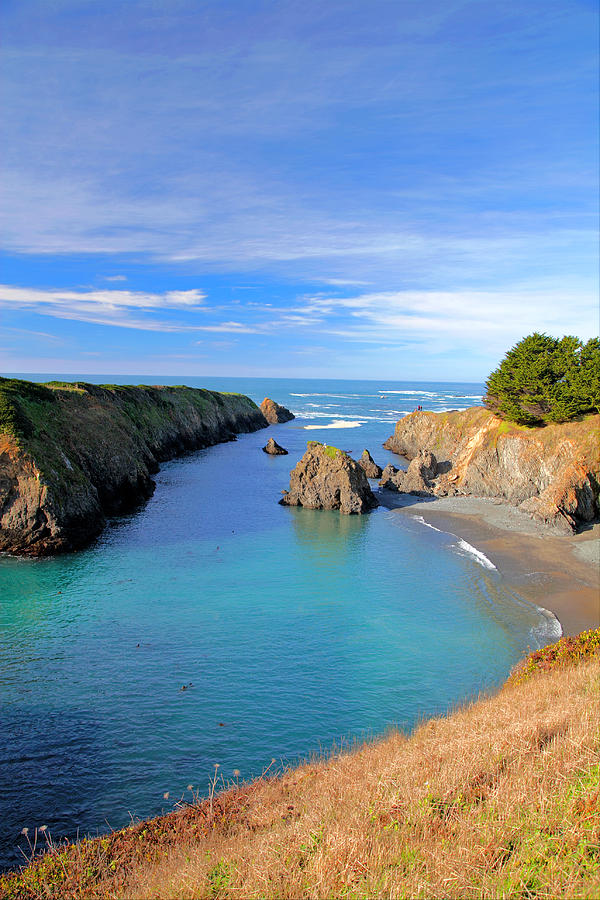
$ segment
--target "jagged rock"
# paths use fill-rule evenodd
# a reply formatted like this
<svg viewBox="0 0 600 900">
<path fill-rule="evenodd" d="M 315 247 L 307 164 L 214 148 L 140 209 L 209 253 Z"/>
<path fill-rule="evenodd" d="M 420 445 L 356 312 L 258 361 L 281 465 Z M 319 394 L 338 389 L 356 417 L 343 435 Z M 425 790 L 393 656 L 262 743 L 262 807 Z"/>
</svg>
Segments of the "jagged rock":
<svg viewBox="0 0 600 900">
<path fill-rule="evenodd" d="M 260 408 L 264 416 L 269 424 L 278 424 L 287 422 L 293 420 L 295 417 L 291 411 L 269 398 L 265 398 L 260 405 Z"/>
<path fill-rule="evenodd" d="M 598 433 L 600 416 L 588 416 L 581 420 L 526 429 L 497 417 L 481 406 L 464 410 L 438 414 L 427 411 L 415 412 L 398 421 L 394 433 L 383 446 L 413 461 L 426 448 L 434 448 L 438 462 L 434 480 L 425 472 L 421 472 L 424 482 L 429 482 L 428 491 L 440 495 L 460 494 L 496 498 L 519 507 L 550 528 L 565 533 L 574 531 L 581 523 L 591 521 L 600 515 L 599 494 L 600 468 Z M 400 490 L 423 488 L 416 482 L 408 480 L 409 472 Z"/>
<path fill-rule="evenodd" d="M 381 478 L 382 474 L 382 468 L 375 463 L 367 449 L 365 449 L 358 461 L 358 463 L 365 472 L 367 478 Z"/>
<path fill-rule="evenodd" d="M 367 512 L 378 505 L 377 501 L 371 490 L 365 473 L 358 463 L 341 450 L 310 440 L 307 450 L 290 475 L 290 487 L 279 502 L 284 505 L 294 506 L 298 505 L 314 509 L 338 509 L 345 514 L 359 514 Z"/>
<path fill-rule="evenodd" d="M 434 455 L 429 451 L 423 449 L 410 463 L 399 488 L 404 493 L 408 493 L 427 496 L 433 494 L 433 480 L 437 471 L 437 462 Z"/>
<path fill-rule="evenodd" d="M 396 468 L 392 464 L 388 463 L 383 470 L 379 484 L 381 488 L 394 491 L 400 491 L 405 472 Z"/>
<path fill-rule="evenodd" d="M 272 438 L 270 438 L 267 443 L 262 449 L 262 451 L 270 455 L 287 455 L 288 451 L 282 447 Z"/>
<path fill-rule="evenodd" d="M 592 521 L 595 517 L 595 496 L 594 485 L 590 477 L 581 466 L 573 465 L 568 467 L 560 477 L 550 485 L 539 495 L 527 499 L 520 504 L 520 509 L 530 514 L 533 518 L 560 533 L 569 534 L 576 530 L 578 519 L 585 522 Z"/>
</svg>

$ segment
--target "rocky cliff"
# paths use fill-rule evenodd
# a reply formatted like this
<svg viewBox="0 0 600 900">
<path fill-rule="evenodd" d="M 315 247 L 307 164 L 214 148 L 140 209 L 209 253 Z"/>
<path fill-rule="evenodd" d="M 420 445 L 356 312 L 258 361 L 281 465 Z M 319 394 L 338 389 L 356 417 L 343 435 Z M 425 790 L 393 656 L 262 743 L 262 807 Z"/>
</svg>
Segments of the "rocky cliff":
<svg viewBox="0 0 600 900">
<path fill-rule="evenodd" d="M 427 479 L 430 492 L 436 495 L 461 494 L 499 498 L 521 508 L 556 531 L 568 533 L 599 516 L 600 449 L 599 440 L 600 415 L 592 415 L 573 422 L 532 428 L 513 424 L 498 418 L 482 407 L 475 407 L 447 413 L 415 412 L 398 421 L 395 431 L 384 446 L 412 461 L 428 450 L 437 462 L 435 474 Z"/>
<path fill-rule="evenodd" d="M 288 409 L 269 398 L 265 398 L 260 405 L 260 409 L 269 424 L 278 424 L 290 421 L 295 418 L 294 414 Z"/>
<path fill-rule="evenodd" d="M 103 529 L 107 515 L 123 513 L 151 495 L 155 486 L 151 477 L 163 460 L 234 438 L 237 433 L 253 431 L 267 426 L 264 416 L 248 397 L 182 387 L 157 387 L 51 383 L 44 385 L 10 379 L 0 379 L 0 551 L 32 555 L 47 555 L 77 549 L 89 543 Z"/>
<path fill-rule="evenodd" d="M 359 514 L 367 512 L 379 504 L 371 490 L 365 473 L 359 464 L 343 451 L 314 441 L 309 441 L 307 450 L 290 475 L 290 488 L 284 495 L 280 501 L 283 505 L 298 506 L 315 509 L 338 509 L 345 514 Z"/>
</svg>

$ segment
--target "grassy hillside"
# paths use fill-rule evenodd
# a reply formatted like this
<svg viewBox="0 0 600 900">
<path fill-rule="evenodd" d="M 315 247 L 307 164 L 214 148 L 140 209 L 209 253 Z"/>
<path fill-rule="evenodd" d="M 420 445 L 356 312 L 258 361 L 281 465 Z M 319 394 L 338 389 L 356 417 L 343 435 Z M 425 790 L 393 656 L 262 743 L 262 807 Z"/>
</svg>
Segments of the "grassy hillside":
<svg viewBox="0 0 600 900">
<path fill-rule="evenodd" d="M 12 900 L 35 897 L 288 898 L 456 897 L 589 898 L 600 896 L 600 636 L 600 629 L 563 641 L 529 658 L 496 696 L 479 700 L 449 715 L 424 722 L 411 736 L 395 734 L 352 752 L 285 772 L 281 778 L 264 778 L 115 834 L 52 851 L 22 872 L 0 879 L 0 894 Z"/>
</svg>

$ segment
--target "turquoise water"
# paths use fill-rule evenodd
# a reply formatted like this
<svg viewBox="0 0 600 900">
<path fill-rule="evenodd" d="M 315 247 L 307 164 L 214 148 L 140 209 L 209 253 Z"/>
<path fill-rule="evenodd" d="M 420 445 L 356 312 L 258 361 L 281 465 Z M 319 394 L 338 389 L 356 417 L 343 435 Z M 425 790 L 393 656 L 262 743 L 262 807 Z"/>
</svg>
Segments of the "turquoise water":
<svg viewBox="0 0 600 900">
<path fill-rule="evenodd" d="M 388 726 L 411 727 L 416 720 L 500 684 L 525 650 L 552 639 L 552 625 L 535 607 L 520 600 L 503 582 L 502 574 L 454 537 L 423 526 L 417 511 L 399 514 L 382 507 L 364 517 L 283 507 L 276 503 L 309 439 L 321 439 L 359 454 L 366 445 L 380 464 L 399 459 L 381 448 L 399 414 L 420 404 L 435 409 L 473 405 L 481 394 L 480 385 L 394 385 L 369 382 L 270 382 L 234 379 L 186 379 L 187 383 L 244 391 L 260 401 L 266 393 L 298 412 L 298 419 L 163 465 L 152 500 L 136 513 L 113 521 L 98 542 L 87 551 L 47 560 L 0 559 L 0 727 L 3 737 L 0 747 L 0 847 L 2 865 L 17 865 L 20 829 L 47 825 L 54 838 L 102 831 L 170 808 L 191 786 L 205 794 L 217 762 L 224 777 L 259 775 L 275 758 L 277 767 L 342 742 L 383 733 Z M 271 434 L 291 452 L 288 457 L 269 457 L 260 450 Z"/>
</svg>

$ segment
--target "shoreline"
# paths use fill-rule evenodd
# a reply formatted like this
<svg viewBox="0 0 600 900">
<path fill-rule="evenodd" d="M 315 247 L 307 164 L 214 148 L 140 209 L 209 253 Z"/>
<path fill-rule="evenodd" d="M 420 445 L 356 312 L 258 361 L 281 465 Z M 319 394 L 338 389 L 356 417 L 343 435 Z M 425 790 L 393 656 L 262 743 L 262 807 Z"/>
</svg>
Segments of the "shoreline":
<svg viewBox="0 0 600 900">
<path fill-rule="evenodd" d="M 382 505 L 401 515 L 421 516 L 426 523 L 465 540 L 487 556 L 509 585 L 524 599 L 556 616 L 564 635 L 574 635 L 584 630 L 600 627 L 600 522 L 573 536 L 555 535 L 515 507 L 491 499 L 474 497 L 446 497 L 430 500 L 408 495 L 401 501 L 395 493 L 379 492 L 378 497 Z"/>
</svg>

